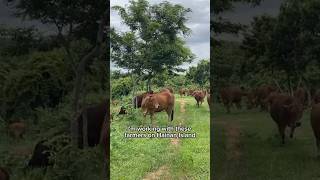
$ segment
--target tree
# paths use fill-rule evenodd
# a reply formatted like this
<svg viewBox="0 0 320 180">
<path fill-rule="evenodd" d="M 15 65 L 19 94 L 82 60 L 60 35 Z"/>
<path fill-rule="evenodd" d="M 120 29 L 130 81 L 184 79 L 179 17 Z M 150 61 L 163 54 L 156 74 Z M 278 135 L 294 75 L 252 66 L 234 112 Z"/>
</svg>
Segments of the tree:
<svg viewBox="0 0 320 180">
<path fill-rule="evenodd" d="M 196 67 L 190 67 L 186 75 L 186 78 L 190 79 L 194 83 L 198 84 L 201 88 L 204 88 L 204 85 L 208 82 L 210 75 L 210 70 L 209 72 L 210 65 L 208 60 L 201 60 L 197 65 Z"/>
<path fill-rule="evenodd" d="M 320 16 L 314 7 L 320 7 L 320 2 L 315 0 L 306 0 L 302 1 L 294 0 L 287 0 L 282 5 L 278 17 L 274 18 L 263 16 L 255 18 L 251 28 L 250 33 L 245 36 L 242 47 L 246 50 L 246 54 L 257 64 L 262 64 L 264 69 L 269 69 L 273 71 L 285 72 L 286 78 L 287 86 L 291 92 L 293 88 L 292 82 L 298 82 L 302 79 L 309 85 L 308 81 L 304 74 L 306 73 L 307 68 L 310 63 L 319 59 L 320 38 L 317 32 L 319 32 L 319 22 Z"/>
<path fill-rule="evenodd" d="M 125 25 L 129 26 L 130 32 L 118 33 L 114 30 L 111 33 L 111 56 L 116 65 L 126 69 L 141 76 L 146 76 L 147 79 L 148 89 L 150 89 L 150 80 L 156 74 L 160 74 L 167 69 L 170 72 L 182 71 L 178 66 L 186 62 L 191 62 L 193 58 L 193 55 L 188 47 L 185 46 L 185 42 L 181 36 L 188 36 L 191 30 L 184 24 L 188 21 L 186 14 L 192 10 L 187 9 L 180 5 L 172 5 L 169 1 L 154 5 L 150 5 L 147 0 L 139 0 L 137 1 L 130 1 L 130 5 L 126 8 L 115 6 L 112 8 L 117 11 L 121 17 Z"/>
</svg>

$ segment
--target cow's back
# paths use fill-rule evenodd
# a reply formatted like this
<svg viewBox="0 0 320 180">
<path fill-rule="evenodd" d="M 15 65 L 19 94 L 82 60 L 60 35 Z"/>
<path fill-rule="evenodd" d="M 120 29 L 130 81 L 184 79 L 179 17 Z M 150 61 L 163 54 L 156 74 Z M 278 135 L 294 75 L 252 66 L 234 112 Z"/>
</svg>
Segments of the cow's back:
<svg viewBox="0 0 320 180">
<path fill-rule="evenodd" d="M 162 108 L 166 108 L 170 106 L 173 106 L 174 104 L 175 98 L 173 94 L 169 92 L 162 92 L 155 94 L 155 98 L 156 98 L 158 102 L 161 107 Z"/>
</svg>

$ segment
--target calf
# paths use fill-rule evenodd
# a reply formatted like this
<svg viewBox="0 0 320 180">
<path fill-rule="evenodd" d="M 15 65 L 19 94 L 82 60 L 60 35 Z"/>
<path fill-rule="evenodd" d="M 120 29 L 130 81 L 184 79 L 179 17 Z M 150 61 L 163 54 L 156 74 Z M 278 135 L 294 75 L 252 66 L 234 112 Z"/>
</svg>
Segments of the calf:
<svg viewBox="0 0 320 180">
<path fill-rule="evenodd" d="M 0 180 L 9 180 L 10 178 L 9 174 L 4 168 L 0 167 Z"/>
<path fill-rule="evenodd" d="M 120 110 L 118 114 L 118 115 L 122 115 L 127 114 L 126 109 L 124 106 L 121 106 Z"/>
<path fill-rule="evenodd" d="M 318 150 L 318 155 L 320 155 L 320 105 L 318 102 L 317 104 L 313 104 L 311 112 L 311 118 L 310 116 L 311 124 L 316 141 L 316 145 Z"/>
<path fill-rule="evenodd" d="M 52 150 L 49 146 L 44 143 L 48 142 L 45 140 L 41 140 L 43 141 L 38 142 L 35 147 L 31 158 L 28 163 L 27 167 L 33 168 L 42 167 L 46 167 L 53 164 L 49 161 L 49 159 L 51 154 L 51 150 Z"/>
<path fill-rule="evenodd" d="M 303 107 L 301 103 L 294 97 L 283 94 L 280 94 L 275 97 L 270 107 L 270 114 L 272 118 L 276 123 L 278 127 L 279 132 L 282 139 L 282 144 L 286 143 L 285 142 L 285 130 L 287 126 L 291 128 L 290 137 L 291 139 L 293 136 L 295 128 L 300 126 L 301 125 L 300 120 L 302 116 L 303 111 Z"/>
<path fill-rule="evenodd" d="M 222 102 L 226 108 L 228 113 L 230 113 L 230 107 L 233 105 L 231 104 L 236 104 L 237 108 L 240 109 L 241 109 L 241 106 L 242 96 L 245 96 L 246 94 L 240 87 L 236 87 L 236 86 L 234 87 L 226 87 L 221 89 L 220 94 Z"/>
<path fill-rule="evenodd" d="M 15 122 L 8 125 L 8 131 L 9 135 L 13 136 L 15 138 L 23 138 L 23 134 L 24 135 L 26 131 L 26 127 L 25 123 L 21 122 Z"/>
<path fill-rule="evenodd" d="M 166 111 L 166 112 L 168 116 L 168 120 L 173 120 L 174 112 L 174 104 L 175 98 L 173 94 L 168 91 L 165 91 L 161 92 L 153 94 L 149 94 L 143 99 L 142 104 L 142 111 L 145 118 L 148 113 L 150 115 L 151 123 L 152 124 L 153 117 L 156 112 Z"/>
<path fill-rule="evenodd" d="M 195 99 L 197 103 L 197 107 L 201 106 L 199 105 L 202 104 L 206 95 L 206 91 L 194 91 L 192 94 L 192 95 Z"/>
</svg>

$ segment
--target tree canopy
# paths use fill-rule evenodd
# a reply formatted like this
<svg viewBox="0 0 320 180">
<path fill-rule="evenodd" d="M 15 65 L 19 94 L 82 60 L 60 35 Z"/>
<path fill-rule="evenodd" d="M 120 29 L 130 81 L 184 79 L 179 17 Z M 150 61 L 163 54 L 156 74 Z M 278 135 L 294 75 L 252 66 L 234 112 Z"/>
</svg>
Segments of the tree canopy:
<svg viewBox="0 0 320 180">
<path fill-rule="evenodd" d="M 126 69 L 140 75 L 146 75 L 149 80 L 156 74 L 167 70 L 171 72 L 177 72 L 183 70 L 177 66 L 187 62 L 191 62 L 194 56 L 188 47 L 187 47 L 183 37 L 190 34 L 190 29 L 185 25 L 188 19 L 186 14 L 191 11 L 191 10 L 179 5 L 174 5 L 168 2 L 163 2 L 155 5 L 151 5 L 145 0 L 140 0 L 136 1 L 131 1 L 127 8 L 117 6 L 111 7 L 118 12 L 125 25 L 129 27 L 130 31 L 126 32 L 118 32 L 114 29 L 111 30 L 111 56 L 113 61 L 118 66 Z"/>
</svg>

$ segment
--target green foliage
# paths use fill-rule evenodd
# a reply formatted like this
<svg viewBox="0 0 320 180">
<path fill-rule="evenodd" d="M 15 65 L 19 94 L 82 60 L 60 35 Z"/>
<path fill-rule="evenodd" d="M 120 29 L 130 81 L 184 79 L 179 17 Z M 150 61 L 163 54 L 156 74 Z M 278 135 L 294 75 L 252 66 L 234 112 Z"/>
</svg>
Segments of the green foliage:
<svg viewBox="0 0 320 180">
<path fill-rule="evenodd" d="M 199 86 L 203 88 L 205 84 L 209 81 L 210 71 L 210 62 L 207 60 L 201 60 L 196 67 L 190 67 L 186 75 L 186 79 L 187 78 L 191 80 L 195 83 L 199 85 Z"/>
<path fill-rule="evenodd" d="M 125 96 L 129 94 L 131 92 L 132 88 L 132 81 L 130 77 L 123 77 L 125 78 L 120 78 L 111 82 L 111 90 L 112 98 L 123 96 Z"/>
<path fill-rule="evenodd" d="M 279 74 L 285 73 L 286 86 L 290 89 L 294 86 L 292 82 L 297 82 L 302 79 L 307 86 L 311 86 L 310 80 L 315 78 L 308 76 L 310 68 L 319 58 L 319 47 L 320 39 L 318 36 L 317 32 L 319 28 L 319 21 L 320 17 L 314 7 L 320 7 L 320 2 L 313 0 L 298 1 L 296 0 L 287 0 L 282 5 L 280 9 L 280 14 L 275 18 L 266 16 L 256 17 L 251 25 L 252 27 L 249 33 L 245 35 L 245 39 L 242 46 L 246 53 L 246 57 L 250 60 L 245 64 L 247 71 L 254 69 L 257 71 L 261 71 L 264 69 L 270 69 L 267 73 L 272 75 L 275 79 L 279 79 Z"/>
<path fill-rule="evenodd" d="M 74 33 L 75 37 L 80 38 L 85 38 L 91 40 L 91 42 L 96 39 L 96 35 L 98 24 L 95 22 L 100 19 L 101 16 L 107 7 L 107 2 L 103 0 L 89 1 L 83 1 L 73 0 L 69 1 L 59 0 L 48 0 L 44 1 L 32 0 L 21 0 L 16 4 L 17 15 L 26 18 L 40 20 L 42 23 L 55 25 L 61 33 L 64 28 L 68 28 L 69 32 L 67 33 Z"/>
<path fill-rule="evenodd" d="M 168 2 L 164 2 L 156 5 L 150 5 L 146 0 L 139 0 L 137 1 L 130 1 L 130 5 L 126 8 L 118 6 L 113 7 L 113 9 L 117 10 L 123 21 L 130 29 L 130 32 L 118 33 L 113 29 L 111 32 L 111 56 L 116 65 L 122 68 L 128 69 L 130 72 L 140 75 L 138 76 L 145 75 L 149 81 L 156 75 L 160 74 L 165 71 L 174 72 L 181 70 L 177 67 L 186 62 L 191 62 L 193 55 L 188 47 L 186 47 L 185 42 L 180 35 L 187 35 L 190 33 L 190 29 L 185 26 L 187 19 L 186 14 L 192 10 L 187 9 L 180 5 L 174 5 Z"/>
<path fill-rule="evenodd" d="M 30 110 L 40 106 L 45 107 L 55 107 L 60 101 L 67 88 L 67 81 L 70 75 L 68 70 L 64 63 L 64 53 L 58 50 L 56 50 L 49 52 L 37 52 L 32 54 L 23 62 L 18 65 L 25 68 L 13 69 L 7 75 L 5 83 L 4 81 L 3 90 L 1 96 L 4 101 L 2 102 L 6 112 L 9 112 L 4 116 L 9 117 L 13 115 L 12 113 L 29 114 Z"/>
<path fill-rule="evenodd" d="M 15 56 L 24 55 L 30 52 L 34 49 L 39 48 L 39 44 L 41 43 L 41 36 L 39 32 L 34 28 L 12 28 L 0 27 L 0 39 L 2 42 L 2 44 L 0 48 L 0 54 L 4 56 Z"/>
</svg>

